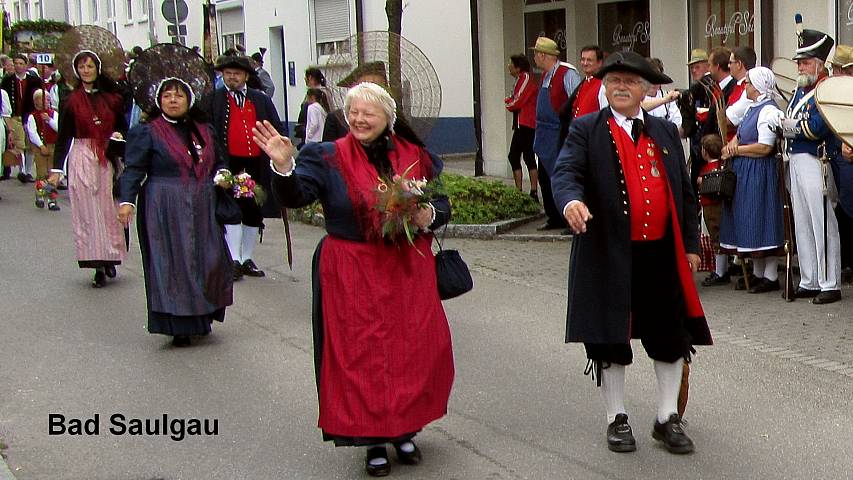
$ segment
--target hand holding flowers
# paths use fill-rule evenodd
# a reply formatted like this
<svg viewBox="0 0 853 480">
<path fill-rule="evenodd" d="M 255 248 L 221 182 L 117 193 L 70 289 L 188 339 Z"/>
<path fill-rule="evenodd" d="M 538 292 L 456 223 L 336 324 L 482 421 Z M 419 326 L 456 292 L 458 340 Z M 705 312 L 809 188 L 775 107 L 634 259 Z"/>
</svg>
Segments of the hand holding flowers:
<svg viewBox="0 0 853 480">
<path fill-rule="evenodd" d="M 417 162 L 411 165 L 400 175 L 395 175 L 390 179 L 380 178 L 375 191 L 377 198 L 376 208 L 381 216 L 382 236 L 388 240 L 395 241 L 404 236 L 410 245 L 414 245 L 414 238 L 418 230 L 425 230 L 434 220 L 435 212 L 429 201 L 436 189 L 434 183 L 428 181 L 424 178 L 418 179 L 407 178 Z"/>
<path fill-rule="evenodd" d="M 265 200 L 265 193 L 262 187 L 256 183 L 248 173 L 244 172 L 234 175 L 230 171 L 222 169 L 214 176 L 214 184 L 223 188 L 231 188 L 234 198 L 255 198 L 257 205 L 262 205 Z"/>
</svg>

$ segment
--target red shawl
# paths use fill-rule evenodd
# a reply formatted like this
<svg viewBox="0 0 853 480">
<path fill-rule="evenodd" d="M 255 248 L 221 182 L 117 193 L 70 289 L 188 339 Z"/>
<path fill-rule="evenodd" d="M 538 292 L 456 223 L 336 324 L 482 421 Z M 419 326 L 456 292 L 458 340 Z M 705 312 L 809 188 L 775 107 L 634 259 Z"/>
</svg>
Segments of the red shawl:
<svg viewBox="0 0 853 480">
<path fill-rule="evenodd" d="M 106 165 L 107 161 L 105 154 L 106 148 L 112 133 L 116 131 L 117 115 L 122 115 L 122 100 L 119 94 L 98 92 L 89 94 L 82 88 L 77 88 L 68 96 L 67 107 L 72 115 L 75 129 L 75 138 L 83 138 L 94 139 L 93 148 L 102 165 Z"/>
</svg>

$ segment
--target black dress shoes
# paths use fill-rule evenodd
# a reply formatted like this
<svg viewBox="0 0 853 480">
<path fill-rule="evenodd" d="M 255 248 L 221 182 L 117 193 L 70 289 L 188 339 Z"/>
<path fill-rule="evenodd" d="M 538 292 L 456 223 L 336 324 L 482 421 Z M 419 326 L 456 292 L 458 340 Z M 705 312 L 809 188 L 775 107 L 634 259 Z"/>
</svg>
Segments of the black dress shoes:
<svg viewBox="0 0 853 480">
<path fill-rule="evenodd" d="M 757 279 L 754 285 L 752 285 L 748 292 L 754 294 L 771 292 L 772 291 L 777 291 L 781 289 L 780 284 L 778 280 L 771 281 L 765 278 L 760 278 L 762 279 Z"/>
<path fill-rule="evenodd" d="M 244 274 L 243 273 L 243 268 L 239 261 L 234 260 L 233 262 L 232 269 L 233 280 L 236 281 L 242 279 Z"/>
<path fill-rule="evenodd" d="M 242 264 L 242 268 L 243 274 L 248 276 L 255 277 L 264 277 L 265 275 L 264 271 L 260 270 L 254 263 L 250 258 Z"/>
<path fill-rule="evenodd" d="M 826 304 L 833 303 L 841 299 L 841 290 L 828 290 L 826 291 L 822 291 L 813 298 L 811 302 L 813 304 Z"/>
<path fill-rule="evenodd" d="M 632 452 L 636 450 L 636 443 L 632 433 L 632 429 L 628 423 L 628 416 L 625 414 L 618 414 L 613 422 L 607 426 L 607 435 L 608 449 L 615 452 Z"/>
<path fill-rule="evenodd" d="M 398 460 L 403 464 L 410 465 L 416 465 L 420 463 L 422 459 L 422 453 L 415 443 L 411 440 L 405 442 L 395 443 L 394 446 Z M 406 444 L 411 444 L 413 450 L 409 452 L 404 451 L 403 448 Z"/>
<path fill-rule="evenodd" d="M 742 278 L 744 277 L 738 279 L 735 286 L 735 290 L 748 290 L 747 285 L 748 280 L 748 285 L 750 289 L 754 286 L 758 279 L 756 276 L 751 273 L 748 273 L 747 278 Z"/>
<path fill-rule="evenodd" d="M 109 278 L 115 278 L 117 274 L 116 269 L 114 265 L 110 265 L 106 267 L 105 266 L 104 272 L 105 270 L 105 275 Z"/>
<path fill-rule="evenodd" d="M 92 283 L 92 288 L 103 288 L 106 284 L 106 274 L 102 268 L 98 268 L 95 272 Z"/>
<path fill-rule="evenodd" d="M 714 286 L 719 286 L 726 285 L 731 283 L 731 279 L 729 273 L 725 273 L 724 275 L 720 276 L 715 272 L 711 272 L 711 274 L 703 280 L 702 285 L 707 287 Z"/>
<path fill-rule="evenodd" d="M 672 414 L 666 423 L 660 423 L 656 420 L 653 428 L 652 437 L 656 440 L 663 442 L 665 447 L 670 453 L 679 454 L 683 454 L 692 453 L 695 449 L 693 442 L 684 432 L 682 422 L 678 414 Z"/>
<path fill-rule="evenodd" d="M 794 298 L 812 298 L 816 296 L 822 292 L 819 290 L 814 290 L 808 289 L 801 287 L 797 287 L 794 293 Z"/>
<path fill-rule="evenodd" d="M 189 336 L 181 335 L 175 335 L 173 339 L 172 343 L 174 347 L 186 347 L 191 345 L 191 341 Z"/>
<path fill-rule="evenodd" d="M 383 444 L 382 446 L 368 447 L 365 462 L 366 471 L 370 476 L 377 477 L 383 477 L 390 474 L 390 465 L 386 448 Z"/>
</svg>

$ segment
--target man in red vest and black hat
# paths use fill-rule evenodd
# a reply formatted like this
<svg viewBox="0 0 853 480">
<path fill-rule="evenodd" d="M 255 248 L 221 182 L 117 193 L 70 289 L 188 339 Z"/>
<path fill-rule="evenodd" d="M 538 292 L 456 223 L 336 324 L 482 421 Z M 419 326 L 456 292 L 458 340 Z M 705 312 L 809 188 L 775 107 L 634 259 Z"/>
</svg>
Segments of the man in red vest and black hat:
<svg viewBox="0 0 853 480">
<path fill-rule="evenodd" d="M 684 362 L 689 359 L 694 345 L 710 345 L 712 340 L 691 274 L 699 267 L 698 222 L 696 203 L 676 125 L 645 113 L 640 105 L 651 85 L 672 83 L 669 77 L 653 69 L 643 57 L 633 52 L 615 52 L 607 58 L 597 76 L 604 81 L 609 107 L 573 120 L 566 141 L 555 164 L 552 184 L 555 201 L 575 235 L 572 246 L 568 289 L 567 342 L 583 342 L 589 362 L 587 371 L 596 375 L 608 419 L 607 441 L 610 451 L 629 452 L 637 449 L 624 403 L 625 367 L 632 363 L 631 339 L 639 339 L 654 365 L 658 389 L 656 418 L 651 434 L 672 453 L 691 453 L 695 446 L 685 432 L 677 409 Z"/>
<path fill-rule="evenodd" d="M 233 55 L 220 57 L 214 67 L 223 74 L 224 85 L 214 91 L 208 107 L 221 151 L 228 155 L 230 171 L 236 175 L 244 171 L 250 175 L 255 182 L 269 192 L 269 159 L 254 142 L 252 131 L 257 121 L 269 121 L 283 136 L 287 133 L 270 98 L 261 91 L 247 87 L 246 83 L 254 69 L 246 56 Z M 234 278 L 239 279 L 244 275 L 260 277 L 265 275 L 253 261 L 253 253 L 263 221 L 262 209 L 253 198 L 237 198 L 242 214 L 242 224 L 226 225 L 226 239 L 234 265 Z M 271 195 L 267 202 L 274 202 Z"/>
</svg>

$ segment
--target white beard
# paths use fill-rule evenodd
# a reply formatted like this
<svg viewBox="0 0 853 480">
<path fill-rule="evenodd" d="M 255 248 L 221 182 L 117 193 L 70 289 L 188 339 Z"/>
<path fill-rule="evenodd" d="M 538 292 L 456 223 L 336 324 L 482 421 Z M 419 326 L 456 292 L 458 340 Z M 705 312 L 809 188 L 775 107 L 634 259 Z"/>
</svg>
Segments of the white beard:
<svg viewBox="0 0 853 480">
<path fill-rule="evenodd" d="M 798 87 L 803 88 L 807 88 L 812 86 L 816 83 L 817 79 L 817 75 L 799 74 L 797 80 Z"/>
</svg>

